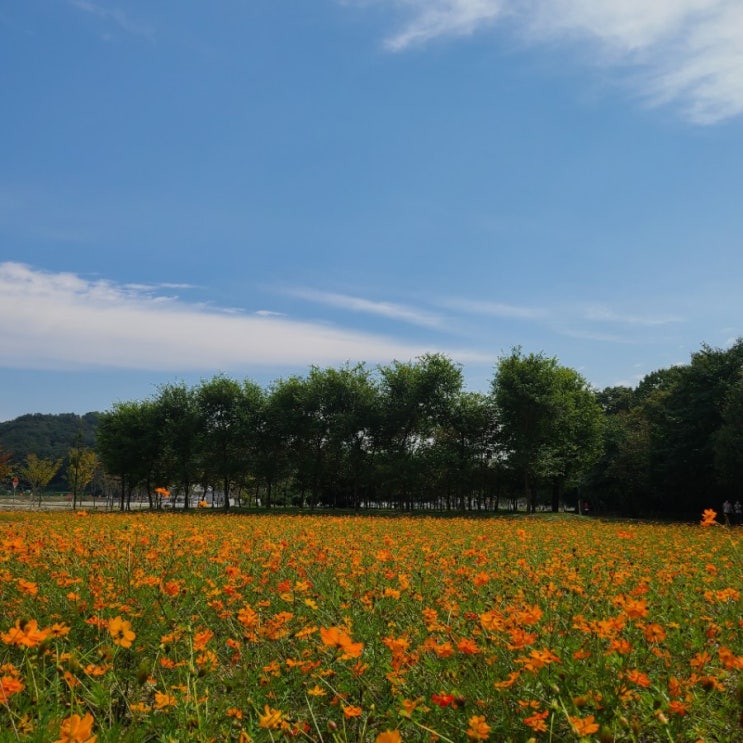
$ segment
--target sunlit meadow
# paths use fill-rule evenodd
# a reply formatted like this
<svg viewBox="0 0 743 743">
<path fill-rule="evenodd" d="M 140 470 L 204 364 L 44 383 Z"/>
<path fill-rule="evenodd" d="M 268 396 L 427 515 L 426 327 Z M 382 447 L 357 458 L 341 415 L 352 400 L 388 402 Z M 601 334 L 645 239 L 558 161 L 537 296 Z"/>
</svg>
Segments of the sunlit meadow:
<svg viewBox="0 0 743 743">
<path fill-rule="evenodd" d="M 0 515 L 0 739 L 27 741 L 324 741 L 390 743 L 397 741 L 720 741 L 742 741 L 743 670 L 740 531 L 709 522 L 711 526 L 612 523 L 572 516 L 481 519 L 187 514 L 57 514 L 30 512 Z"/>
</svg>

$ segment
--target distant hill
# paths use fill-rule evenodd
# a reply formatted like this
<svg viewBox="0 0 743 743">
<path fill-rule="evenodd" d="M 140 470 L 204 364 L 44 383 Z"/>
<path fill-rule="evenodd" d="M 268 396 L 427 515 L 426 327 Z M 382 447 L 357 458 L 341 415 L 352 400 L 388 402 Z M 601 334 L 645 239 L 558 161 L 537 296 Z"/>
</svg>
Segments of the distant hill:
<svg viewBox="0 0 743 743">
<path fill-rule="evenodd" d="M 29 453 L 36 453 L 40 458 L 63 459 L 68 455 L 70 449 L 79 443 L 92 449 L 95 445 L 95 437 L 100 413 L 90 412 L 81 416 L 73 413 L 55 414 L 26 414 L 12 420 L 0 423 L 0 450 L 11 453 L 14 462 L 21 462 Z"/>
</svg>

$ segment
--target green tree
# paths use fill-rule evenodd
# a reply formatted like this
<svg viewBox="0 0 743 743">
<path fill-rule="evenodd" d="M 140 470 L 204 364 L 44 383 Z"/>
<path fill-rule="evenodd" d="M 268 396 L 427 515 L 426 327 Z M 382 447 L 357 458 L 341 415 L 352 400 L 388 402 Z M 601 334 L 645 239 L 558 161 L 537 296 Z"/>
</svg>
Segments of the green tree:
<svg viewBox="0 0 743 743">
<path fill-rule="evenodd" d="M 705 508 L 718 503 L 720 499 L 720 466 L 729 472 L 727 465 L 723 465 L 723 443 L 735 430 L 734 420 L 723 416 L 725 409 L 732 415 L 735 408 L 736 390 L 743 367 L 743 338 L 727 349 L 718 349 L 705 345 L 691 356 L 690 364 L 675 369 L 675 377 L 654 420 L 654 457 L 653 464 L 659 511 L 693 518 Z"/>
<path fill-rule="evenodd" d="M 518 473 L 528 509 L 535 511 L 537 488 L 548 483 L 552 490 L 552 508 L 559 506 L 559 494 L 566 483 L 575 483 L 601 453 L 602 412 L 584 379 L 575 371 L 559 365 L 556 358 L 549 358 L 540 353 L 524 355 L 518 347 L 507 357 L 500 359 L 492 385 L 492 391 L 498 418 L 500 445 L 507 465 Z"/>
<path fill-rule="evenodd" d="M 160 422 L 162 435 L 161 442 L 163 481 L 162 485 L 173 485 L 177 492 L 182 492 L 184 499 L 184 508 L 189 509 L 192 488 L 199 480 L 202 463 L 200 444 L 201 419 L 195 393 L 183 383 L 165 385 L 161 387 L 155 401 L 157 412 L 156 416 Z"/>
<path fill-rule="evenodd" d="M 734 492 L 735 488 L 739 488 L 743 480 L 743 368 L 740 379 L 731 387 L 725 399 L 722 411 L 722 425 L 713 436 L 713 444 L 715 467 L 718 478 L 727 491 L 730 498 L 739 498 L 739 493 Z"/>
<path fill-rule="evenodd" d="M 434 443 L 434 431 L 448 424 L 453 402 L 462 391 L 462 369 L 443 354 L 427 354 L 407 363 L 397 362 L 379 369 L 380 375 L 378 444 L 383 467 L 383 486 L 403 508 L 412 508 L 416 502 L 422 503 L 431 484 L 427 470 L 428 450 Z"/>
<path fill-rule="evenodd" d="M 163 433 L 160 411 L 152 400 L 137 402 L 118 402 L 110 410 L 101 415 L 97 431 L 96 450 L 107 473 L 118 478 L 120 486 L 120 510 L 129 509 L 134 488 L 141 487 L 145 489 L 152 505 L 152 493 L 155 486 L 164 482 L 162 449 Z"/>
<path fill-rule="evenodd" d="M 494 407 L 489 396 L 473 392 L 462 392 L 451 400 L 451 404 L 445 419 L 435 430 L 432 445 L 429 450 L 429 476 L 437 482 L 441 500 L 448 511 L 455 507 L 463 510 L 473 507 L 473 498 L 477 498 L 478 507 L 484 505 L 484 500 L 490 489 L 497 430 Z"/>
<path fill-rule="evenodd" d="M 41 505 L 41 499 L 43 491 L 61 467 L 62 460 L 55 460 L 40 458 L 34 453 L 27 455 L 24 462 L 19 469 L 20 476 L 27 482 L 31 489 L 33 498 L 38 498 L 38 504 Z"/>
<path fill-rule="evenodd" d="M 248 437 L 250 427 L 257 419 L 259 395 L 250 400 L 246 394 L 246 389 L 237 382 L 219 374 L 208 381 L 202 382 L 195 392 L 200 421 L 200 447 L 203 459 L 205 480 L 212 479 L 222 492 L 224 510 L 230 509 L 230 498 L 233 487 L 245 474 L 251 464 Z"/>
<path fill-rule="evenodd" d="M 85 489 L 92 481 L 99 463 L 97 455 L 94 450 L 80 446 L 71 448 L 68 455 L 68 462 L 66 470 L 66 479 L 72 491 L 73 497 L 73 509 L 76 509 L 78 496 L 83 494 Z"/>
</svg>

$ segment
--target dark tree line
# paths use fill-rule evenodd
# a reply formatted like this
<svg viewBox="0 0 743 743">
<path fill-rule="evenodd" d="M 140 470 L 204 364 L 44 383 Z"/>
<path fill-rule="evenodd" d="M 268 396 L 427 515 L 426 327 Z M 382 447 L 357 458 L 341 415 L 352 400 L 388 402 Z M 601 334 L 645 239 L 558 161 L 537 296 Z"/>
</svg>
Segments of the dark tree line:
<svg viewBox="0 0 743 743">
<path fill-rule="evenodd" d="M 231 502 L 269 507 L 276 504 L 308 507 L 485 510 L 521 501 L 534 510 L 545 491 L 556 510 L 566 492 L 573 491 L 601 453 L 604 415 L 587 383 L 577 373 L 540 354 L 524 355 L 519 349 L 500 362 L 489 395 L 464 391 L 462 369 L 445 356 L 435 354 L 372 369 L 362 364 L 324 369 L 313 367 L 305 377 L 294 376 L 276 381 L 265 390 L 248 380 L 240 382 L 219 375 L 191 389 L 183 385 L 165 385 L 153 399 L 118 404 L 101 416 L 98 432 L 98 453 L 108 473 L 117 479 L 119 504 L 125 509 L 135 492 L 143 492 L 157 505 L 156 488 L 166 486 L 189 508 L 194 491 L 229 509 Z"/>
<path fill-rule="evenodd" d="M 411 362 L 371 368 L 362 364 L 323 369 L 313 367 L 306 375 L 277 380 L 267 388 L 219 375 L 192 388 L 182 384 L 165 385 L 149 400 L 119 403 L 106 413 L 77 416 L 25 416 L 0 426 L 0 449 L 0 488 L 8 489 L 11 476 L 23 473 L 29 453 L 42 457 L 88 452 L 93 435 L 105 475 L 94 479 L 91 489 L 114 488 L 118 504 L 125 509 L 135 494 L 159 506 L 156 488 L 166 487 L 183 502 L 185 494 L 224 504 L 318 507 L 468 510 L 472 509 L 589 507 L 589 512 L 635 516 L 696 518 L 703 509 L 743 498 L 743 338 L 726 350 L 703 346 L 686 364 L 651 372 L 635 387 L 592 389 L 578 373 L 541 354 L 525 354 L 518 348 L 498 362 L 488 395 L 464 391 L 461 368 L 443 355 L 428 355 Z M 79 472 L 70 455 L 57 476 L 77 484 Z M 80 420 L 87 424 L 81 441 Z"/>
<path fill-rule="evenodd" d="M 596 394 L 606 416 L 605 451 L 603 455 L 586 480 L 583 491 L 601 508 L 630 515 L 695 517 L 706 507 L 718 508 L 723 500 L 743 500 L 743 339 L 739 339 L 728 349 L 716 349 L 706 345 L 691 356 L 690 363 L 656 371 L 646 376 L 636 388 L 612 387 Z"/>
</svg>

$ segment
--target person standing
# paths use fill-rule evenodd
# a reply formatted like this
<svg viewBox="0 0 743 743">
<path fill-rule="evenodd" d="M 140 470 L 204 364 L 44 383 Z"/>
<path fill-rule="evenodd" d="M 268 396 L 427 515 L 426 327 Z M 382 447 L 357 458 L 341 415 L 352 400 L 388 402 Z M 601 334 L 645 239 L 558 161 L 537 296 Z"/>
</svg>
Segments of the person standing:
<svg viewBox="0 0 743 743">
<path fill-rule="evenodd" d="M 727 498 L 724 502 L 722 508 L 726 527 L 731 525 L 731 518 L 733 511 L 733 505 Z"/>
<path fill-rule="evenodd" d="M 736 500 L 736 501 L 733 507 L 734 512 L 735 516 L 735 523 L 740 526 L 743 522 L 743 507 L 740 500 Z"/>
</svg>

